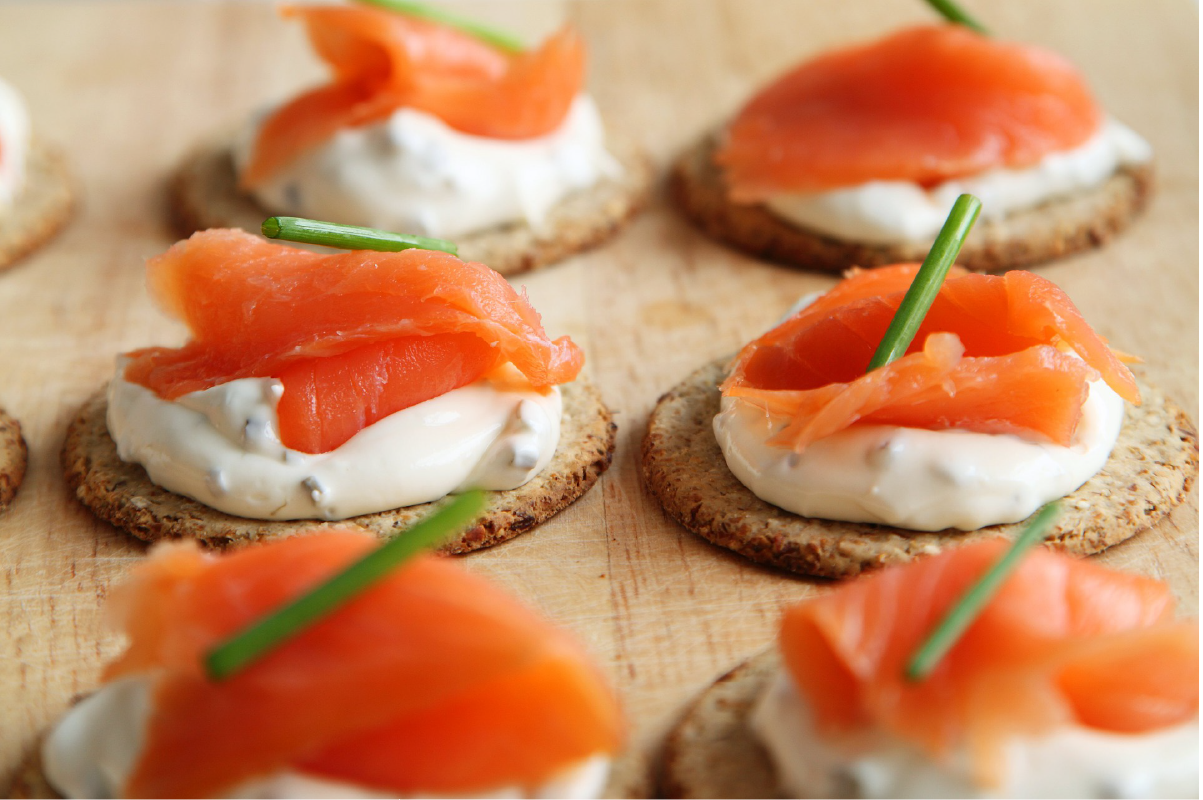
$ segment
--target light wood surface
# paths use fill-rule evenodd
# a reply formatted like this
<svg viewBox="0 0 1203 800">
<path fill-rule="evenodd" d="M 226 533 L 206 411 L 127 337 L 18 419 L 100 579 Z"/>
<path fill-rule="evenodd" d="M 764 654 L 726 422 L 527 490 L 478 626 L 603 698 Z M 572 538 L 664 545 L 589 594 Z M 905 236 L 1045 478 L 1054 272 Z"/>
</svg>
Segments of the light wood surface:
<svg viewBox="0 0 1203 800">
<path fill-rule="evenodd" d="M 58 453 L 69 414 L 109 376 L 117 351 L 181 341 L 183 332 L 153 309 L 144 289 L 142 261 L 173 241 L 163 225 L 163 177 L 194 142 L 322 75 L 296 25 L 278 21 L 267 3 L 117 2 L 0 3 L 0 74 L 27 95 L 40 135 L 69 149 L 83 194 L 78 218 L 58 240 L 0 280 L 0 403 L 24 423 L 31 469 L 13 507 L 0 520 L 0 781 L 73 694 L 93 689 L 100 665 L 120 644 L 103 626 L 99 609 L 108 588 L 145 554 L 142 545 L 96 520 L 70 497 L 60 475 Z M 589 371 L 618 415 L 620 442 L 612 470 L 584 499 L 533 534 L 462 560 L 469 569 L 490 575 L 579 634 L 609 671 L 629 714 L 634 752 L 648 755 L 685 701 L 710 679 L 769 642 L 781 606 L 827 586 L 757 567 L 698 540 L 668 520 L 639 482 L 637 458 L 647 414 L 655 399 L 699 364 L 726 353 L 769 326 L 801 293 L 831 285 L 832 279 L 758 263 L 705 240 L 660 198 L 612 245 L 523 280 L 553 335 L 570 334 L 587 351 Z M 999 34 L 1052 46 L 1080 64 L 1108 109 L 1151 139 L 1157 153 L 1158 193 L 1151 212 L 1109 248 L 1044 268 L 1115 347 L 1144 356 L 1143 373 L 1198 418 L 1198 27 L 1196 6 L 1187 0 L 982 2 L 967 3 Z M 662 166 L 696 135 L 725 116 L 758 85 L 801 57 L 841 42 L 868 37 L 931 15 L 918 0 L 719 0 L 493 2 L 461 7 L 538 36 L 568 18 L 591 43 L 590 84 L 610 124 L 642 141 Z M 1164 577 L 1192 616 L 1198 609 L 1198 514 L 1194 498 L 1164 526 L 1100 557 L 1105 563 Z"/>
</svg>

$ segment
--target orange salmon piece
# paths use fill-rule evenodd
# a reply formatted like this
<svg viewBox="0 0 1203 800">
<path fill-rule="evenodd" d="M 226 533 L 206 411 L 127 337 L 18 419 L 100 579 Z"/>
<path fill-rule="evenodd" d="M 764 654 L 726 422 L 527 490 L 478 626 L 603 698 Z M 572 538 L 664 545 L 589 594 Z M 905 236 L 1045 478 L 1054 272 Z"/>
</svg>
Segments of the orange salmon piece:
<svg viewBox="0 0 1203 800">
<path fill-rule="evenodd" d="M 865 271 L 855 274 L 741 351 L 723 387 L 724 395 L 744 398 L 794 419 L 774 442 L 800 451 L 817 439 L 859 422 L 934 429 L 955 428 L 988 433 L 1013 433 L 1068 445 L 1080 419 L 1088 382 L 1100 375 L 1124 399 L 1139 403 L 1139 394 L 1130 371 L 1092 330 L 1065 294 L 1045 278 L 1018 270 L 999 276 L 964 273 L 949 274 L 906 355 L 874 372 L 865 372 L 919 265 L 884 267 L 881 278 Z"/>
<path fill-rule="evenodd" d="M 1104 731 L 1138 733 L 1186 722 L 1198 714 L 1198 625 L 1172 619 L 1172 597 L 1164 584 L 1148 578 L 1121 573 L 1042 549 L 1029 554 L 926 680 L 911 683 L 903 677 L 904 665 L 956 601 L 1005 552 L 1007 542 L 995 540 L 962 547 L 868 575 L 786 611 L 779 640 L 789 674 L 814 710 L 821 729 L 836 737 L 869 725 L 884 729 L 938 757 L 960 742 L 972 748 L 983 781 L 996 777 L 1006 739 L 1023 735 L 1035 736 L 1061 725 L 1080 725 Z"/>
<path fill-rule="evenodd" d="M 160 548 L 115 594 L 109 611 L 130 638 L 130 648 L 105 671 L 105 680 L 156 669 L 155 707 L 143 749 L 125 791 L 132 797 L 218 796 L 243 781 L 279 770 L 313 767 L 326 776 L 345 776 L 388 791 L 456 791 L 541 781 L 562 767 L 599 752 L 614 752 L 622 735 L 616 703 L 576 643 L 507 595 L 442 558 L 422 557 L 392 574 L 364 594 L 228 680 L 213 684 L 201 671 L 201 657 L 212 645 L 304 592 L 378 544 L 372 536 L 336 530 L 295 537 L 215 557 L 190 544 Z M 534 752 L 522 759 L 510 758 L 515 736 L 539 735 L 522 743 Z M 463 741 L 443 737 L 459 730 L 475 733 L 467 756 Z M 414 752 L 396 745 L 401 733 L 421 743 Z M 457 774 L 465 759 L 474 759 L 472 773 Z M 530 710 L 511 719 L 507 714 L 526 705 Z"/>
<path fill-rule="evenodd" d="M 572 29 L 561 29 L 538 49 L 512 54 L 453 28 L 377 8 L 352 6 L 284 6 L 282 15 L 302 19 L 316 53 L 330 66 L 332 82 L 303 94 L 273 112 L 262 125 L 249 162 L 239 178 L 242 188 L 252 190 L 302 154 L 328 140 L 340 129 L 365 125 L 384 120 L 399 108 L 407 107 L 431 113 L 456 130 L 479 136 L 503 139 L 528 139 L 552 132 L 562 121 L 584 82 L 585 44 Z"/>
<path fill-rule="evenodd" d="M 387 416 L 476 381 L 494 365 L 499 355 L 489 343 L 470 333 L 449 333 L 390 340 L 361 347 L 341 355 L 304 360 L 287 366 L 276 374 L 285 387 L 277 408 L 282 443 L 299 452 L 320 453 L 336 449 L 361 430 Z"/>
<path fill-rule="evenodd" d="M 1040 48 L 983 36 L 962 26 L 949 24 L 911 27 L 874 42 L 832 51 L 799 65 L 755 96 L 731 123 L 714 159 L 723 171 L 732 201 L 745 203 L 760 202 L 775 194 L 817 192 L 875 181 L 908 181 L 928 186 L 995 168 L 1032 166 L 1049 153 L 1078 147 L 1098 130 L 1104 118 L 1080 72 L 1063 57 Z"/>
<path fill-rule="evenodd" d="M 244 377 L 280 377 L 286 387 L 278 408 L 283 443 L 306 452 L 327 452 L 379 418 L 472 382 L 491 369 L 510 361 L 534 388 L 541 389 L 574 379 L 583 365 L 583 352 L 567 337 L 549 340 L 532 306 L 497 273 L 482 264 L 463 261 L 444 253 L 414 249 L 395 253 L 360 251 L 323 255 L 268 242 L 238 230 L 216 229 L 197 233 L 148 262 L 148 285 L 160 307 L 189 327 L 193 338 L 181 348 L 148 348 L 130 353 L 124 377 L 169 399 Z"/>
</svg>

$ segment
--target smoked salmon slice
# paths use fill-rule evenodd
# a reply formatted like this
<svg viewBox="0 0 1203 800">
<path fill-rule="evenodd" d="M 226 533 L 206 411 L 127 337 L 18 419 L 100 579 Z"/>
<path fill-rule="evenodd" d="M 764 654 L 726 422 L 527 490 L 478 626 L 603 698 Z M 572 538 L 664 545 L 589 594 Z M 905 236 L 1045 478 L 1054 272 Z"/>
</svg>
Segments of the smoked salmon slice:
<svg viewBox="0 0 1203 800">
<path fill-rule="evenodd" d="M 1081 74 L 1061 56 L 1039 48 L 983 36 L 958 24 L 909 28 L 878 41 L 830 52 L 800 65 L 755 96 L 731 123 L 715 155 L 734 202 L 757 203 L 775 194 L 818 192 L 875 181 L 907 181 L 927 186 L 1000 167 L 1032 166 L 1049 153 L 1078 147 L 1098 130 L 1104 118 Z"/>
<path fill-rule="evenodd" d="M 193 338 L 181 348 L 149 348 L 129 353 L 125 377 L 169 400 L 243 377 L 279 377 L 285 388 L 278 409 L 283 444 L 305 452 L 327 452 L 379 418 L 477 380 L 491 369 L 510 362 L 536 390 L 573 380 L 583 365 L 583 353 L 568 337 L 550 340 L 530 303 L 497 273 L 484 265 L 434 251 L 410 250 L 394 253 L 358 251 L 325 255 L 274 244 L 239 230 L 215 229 L 194 234 L 148 262 L 148 283 L 153 297 L 166 312 L 187 325 Z"/>
<path fill-rule="evenodd" d="M 739 397 L 790 418 L 789 425 L 770 441 L 800 451 L 814 441 L 854 424 L 883 424 L 934 429 L 955 428 L 987 433 L 1008 433 L 1068 445 L 1073 439 L 1090 381 L 1100 376 L 1123 398 L 1139 404 L 1139 393 L 1130 371 L 1087 324 L 1069 298 L 1049 280 L 1022 270 L 1000 276 L 952 272 L 941 288 L 906 355 L 868 374 L 866 369 L 920 265 L 911 264 L 851 273 L 849 278 L 741 351 L 722 389 L 725 396 Z"/>
<path fill-rule="evenodd" d="M 618 749 L 622 727 L 615 701 L 584 654 L 570 638 L 490 584 L 437 557 L 421 557 L 386 578 L 358 598 L 227 681 L 213 684 L 203 673 L 200 659 L 211 646 L 305 591 L 379 544 L 369 535 L 338 530 L 298 536 L 221 555 L 202 553 L 192 542 L 159 548 L 113 596 L 109 614 L 130 638 L 129 648 L 105 671 L 105 680 L 151 672 L 155 707 L 145 743 L 125 791 L 132 797 L 219 797 L 243 781 L 287 769 L 353 782 L 387 792 L 466 792 L 538 783 L 577 760 Z"/>
<path fill-rule="evenodd" d="M 380 9 L 360 6 L 283 6 L 282 15 L 302 19 L 316 53 L 331 67 L 332 82 L 303 94 L 273 112 L 262 124 L 249 161 L 239 178 L 243 189 L 256 188 L 305 152 L 332 138 L 338 130 L 382 121 L 404 106 L 430 113 L 454 129 L 478 136 L 505 139 L 526 139 L 550 133 L 562 122 L 583 83 L 585 55 L 583 40 L 569 28 L 561 29 L 536 50 L 512 54 L 450 27 Z"/>
<path fill-rule="evenodd" d="M 814 711 L 820 730 L 837 737 L 867 727 L 881 728 L 940 757 L 958 743 L 967 744 L 983 781 L 996 780 L 1005 741 L 1016 736 L 1036 736 L 1058 726 L 1077 725 L 1105 732 L 1142 733 L 1190 721 L 1198 714 L 1198 624 L 1172 620 L 1173 601 L 1167 586 L 1151 579 L 1117 572 L 1043 549 L 1030 553 L 926 680 L 911 683 L 903 677 L 905 664 L 955 602 L 1007 549 L 1007 541 L 993 540 L 957 548 L 901 566 L 883 569 L 786 611 L 779 641 L 789 675 Z"/>
</svg>

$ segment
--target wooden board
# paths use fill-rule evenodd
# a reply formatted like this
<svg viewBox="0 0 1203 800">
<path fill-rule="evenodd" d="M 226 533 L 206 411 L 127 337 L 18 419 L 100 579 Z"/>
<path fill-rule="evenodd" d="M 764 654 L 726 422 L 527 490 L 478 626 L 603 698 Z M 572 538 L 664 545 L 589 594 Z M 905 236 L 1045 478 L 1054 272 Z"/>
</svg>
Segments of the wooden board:
<svg viewBox="0 0 1203 800">
<path fill-rule="evenodd" d="M 23 421 L 32 467 L 14 506 L 0 520 L 0 781 L 73 694 L 93 689 L 100 665 L 120 644 L 102 625 L 99 609 L 108 589 L 144 554 L 144 547 L 95 519 L 71 499 L 60 476 L 58 453 L 69 414 L 109 376 L 117 351 L 182 340 L 182 331 L 154 310 L 144 290 L 142 261 L 173 241 L 163 225 L 163 177 L 194 142 L 322 75 L 296 25 L 280 23 L 267 3 L 145 2 L 0 4 L 0 73 L 27 95 L 41 136 L 68 147 L 84 193 L 81 212 L 61 239 L 0 280 L 0 403 Z M 589 495 L 541 530 L 462 562 L 496 579 L 578 633 L 609 671 L 629 714 L 634 752 L 646 756 L 686 700 L 709 679 L 769 642 L 781 607 L 826 586 L 757 567 L 692 537 L 668 520 L 640 483 L 636 458 L 648 411 L 656 398 L 699 364 L 730 351 L 769 326 L 801 293 L 831 285 L 832 279 L 770 266 L 739 256 L 701 237 L 660 199 L 612 246 L 522 280 L 553 334 L 570 334 L 588 353 L 588 369 L 619 416 L 620 442 L 613 469 Z M 969 3 L 999 34 L 1053 46 L 1081 65 L 1108 109 L 1151 139 L 1157 151 L 1159 192 L 1150 214 L 1109 248 L 1045 268 L 1116 347 L 1145 356 L 1142 372 L 1198 418 L 1198 29 L 1196 5 L 1186 1 L 1073 0 Z M 543 35 L 566 18 L 582 30 L 591 47 L 591 85 L 610 124 L 642 140 L 661 165 L 705 128 L 723 118 L 759 84 L 806 54 L 931 17 L 919 0 L 673 0 L 498 3 L 461 6 L 528 34 Z M 1166 578 L 1190 615 L 1198 609 L 1198 514 L 1194 499 L 1163 527 L 1100 557 L 1106 563 Z"/>
</svg>

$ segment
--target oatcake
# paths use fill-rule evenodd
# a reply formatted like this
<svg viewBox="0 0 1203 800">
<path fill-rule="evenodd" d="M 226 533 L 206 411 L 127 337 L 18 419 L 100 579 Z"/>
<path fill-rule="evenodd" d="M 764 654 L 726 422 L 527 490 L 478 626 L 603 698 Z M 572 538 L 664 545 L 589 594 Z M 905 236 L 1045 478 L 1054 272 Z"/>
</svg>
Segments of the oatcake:
<svg viewBox="0 0 1203 800">
<path fill-rule="evenodd" d="M 672 798 L 766 798 L 780 796 L 775 771 L 769 756 L 748 724 L 748 719 L 757 701 L 780 665 L 780 657 L 775 649 L 770 649 L 744 662 L 715 681 L 692 702 L 668 735 L 661 756 L 659 780 L 662 796 Z"/>
<path fill-rule="evenodd" d="M 645 482 L 671 516 L 692 532 L 756 561 L 799 573 L 836 578 L 854 575 L 868 568 L 905 561 L 949 547 L 995 536 L 1016 537 L 1024 522 L 990 526 L 973 531 L 917 532 L 883 525 L 812 519 L 793 514 L 759 499 L 730 473 L 711 427 L 720 405 L 719 383 L 725 373 L 726 359 L 701 368 L 660 398 L 650 417 L 642 449 L 642 469 Z M 1150 528 L 1185 500 L 1198 474 L 1198 432 L 1184 411 L 1154 388 L 1141 383 L 1142 406 L 1126 408 L 1125 421 L 1109 461 L 1100 472 L 1063 500 L 1063 511 L 1047 543 L 1051 548 L 1082 555 L 1095 553 Z"/>
<path fill-rule="evenodd" d="M 539 231 L 520 221 L 455 238 L 459 257 L 465 261 L 480 261 L 506 276 L 539 268 L 595 246 L 615 235 L 647 202 L 654 175 L 650 161 L 642 151 L 630 142 L 612 140 L 608 148 L 624 169 L 619 180 L 605 178 L 591 188 L 570 195 L 553 208 Z M 173 178 L 169 190 L 173 219 L 179 235 L 186 236 L 197 230 L 219 227 L 235 227 L 258 233 L 264 218 L 285 211 L 264 209 L 255 199 L 239 191 L 228 139 L 199 149 L 188 156 Z"/>
<path fill-rule="evenodd" d="M 26 444 L 22 436 L 19 422 L 0 409 L 0 511 L 5 510 L 11 503 L 26 472 L 28 453 Z"/>
<path fill-rule="evenodd" d="M 120 461 L 106 425 L 107 399 L 102 391 L 85 403 L 68 428 L 62 456 L 67 482 L 80 500 L 102 519 L 146 541 L 186 537 L 217 544 L 246 543 L 322 528 L 361 528 L 386 538 L 417 523 L 435 510 L 438 501 L 334 521 L 310 520 L 277 521 L 249 519 L 226 514 L 153 484 L 140 465 Z M 544 470 L 517 489 L 489 492 L 488 508 L 474 526 L 440 548 L 443 553 L 464 553 L 497 544 L 532 529 L 583 495 L 609 466 L 615 445 L 616 426 L 595 387 L 579 382 L 562 386 L 564 409 L 560 440 L 553 458 Z"/>
<path fill-rule="evenodd" d="M 758 204 L 734 204 L 728 200 L 719 169 L 712 161 L 717 138 L 712 134 L 691 147 L 677 161 L 670 179 L 671 191 L 678 205 L 708 234 L 754 256 L 809 269 L 839 273 L 852 266 L 869 267 L 924 260 L 930 243 L 878 245 L 838 239 L 799 227 Z M 1123 229 L 1147 206 L 1152 190 L 1152 168 L 1149 164 L 1123 167 L 1096 189 L 1061 198 L 993 220 L 979 220 L 956 260 L 958 264 L 974 271 L 996 271 L 1021 268 L 1099 246 Z"/>
<path fill-rule="evenodd" d="M 62 154 L 35 139 L 31 143 L 27 159 L 25 185 L 14 201 L 13 206 L 0 215 L 0 271 L 12 266 L 24 256 L 50 240 L 68 222 L 74 205 L 75 197 L 73 185 Z"/>
</svg>

